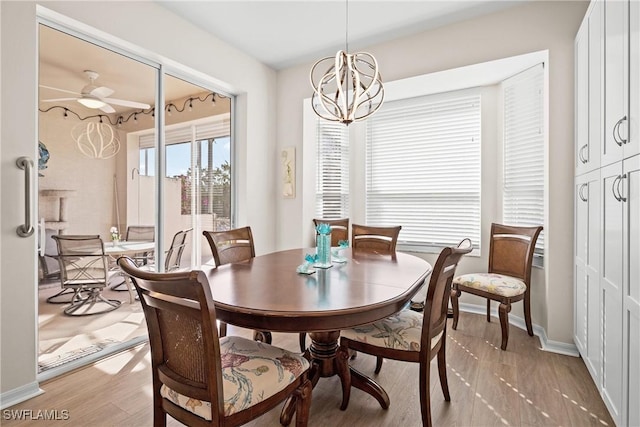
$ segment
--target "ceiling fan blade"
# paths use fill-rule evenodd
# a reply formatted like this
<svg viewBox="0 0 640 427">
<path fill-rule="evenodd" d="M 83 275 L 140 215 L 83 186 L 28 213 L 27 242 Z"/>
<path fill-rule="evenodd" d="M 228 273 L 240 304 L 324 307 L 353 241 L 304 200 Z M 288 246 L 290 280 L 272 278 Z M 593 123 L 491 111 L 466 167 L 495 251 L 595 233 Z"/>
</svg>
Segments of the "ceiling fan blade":
<svg viewBox="0 0 640 427">
<path fill-rule="evenodd" d="M 59 98 L 55 99 L 45 99 L 41 101 L 43 102 L 55 102 L 70 101 L 78 99 L 76 98 Z"/>
<path fill-rule="evenodd" d="M 49 86 L 43 85 L 39 85 L 39 87 L 58 91 L 72 94 L 79 95 L 77 96 L 81 95 L 80 93 L 73 91 L 67 90 Z"/>
<path fill-rule="evenodd" d="M 113 107 L 108 104 L 103 105 L 105 106 L 98 108 L 102 111 L 106 113 L 113 113 L 116 111 Z"/>
<path fill-rule="evenodd" d="M 101 86 L 103 87 L 98 87 L 92 90 L 91 90 L 90 94 L 99 98 L 104 98 L 109 96 L 115 92 L 111 89 L 107 87 Z"/>
<path fill-rule="evenodd" d="M 127 107 L 143 109 L 149 109 L 151 105 L 147 104 L 138 102 L 116 99 L 112 98 L 104 98 L 101 100 L 108 103 Z"/>
</svg>

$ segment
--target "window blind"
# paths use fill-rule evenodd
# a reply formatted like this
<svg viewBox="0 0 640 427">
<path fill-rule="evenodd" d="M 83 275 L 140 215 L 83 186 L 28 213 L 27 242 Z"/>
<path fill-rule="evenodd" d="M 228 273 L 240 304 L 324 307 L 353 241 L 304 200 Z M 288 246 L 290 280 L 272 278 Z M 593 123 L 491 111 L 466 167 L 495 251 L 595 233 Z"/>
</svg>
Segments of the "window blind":
<svg viewBox="0 0 640 427">
<path fill-rule="evenodd" d="M 196 140 L 200 140 L 212 138 L 217 138 L 230 135 L 230 122 L 228 117 L 208 123 L 190 124 L 182 127 L 165 130 L 165 145 L 170 145 L 179 143 L 190 142 L 192 139 L 194 130 L 195 130 Z M 147 148 L 155 146 L 155 132 L 150 134 L 141 135 L 139 139 L 140 148 Z"/>
<path fill-rule="evenodd" d="M 503 208 L 503 219 L 505 224 L 524 226 L 539 226 L 544 224 L 544 94 L 543 64 L 539 64 L 503 82 L 504 105 Z M 541 232 L 536 245 L 536 253 L 542 254 L 544 246 L 544 236 Z"/>
<path fill-rule="evenodd" d="M 316 124 L 317 158 L 316 177 L 316 214 L 318 218 L 333 219 L 349 217 L 349 139 L 348 128 L 343 124 L 317 119 Z"/>
<path fill-rule="evenodd" d="M 402 225 L 399 243 L 406 245 L 442 247 L 456 245 L 464 238 L 470 238 L 476 248 L 480 248 L 480 204 L 481 97 L 477 95 L 465 95 L 453 93 L 445 98 L 430 96 L 388 102 L 373 116 L 367 120 L 366 143 L 367 152 L 366 165 L 366 224 L 381 226 Z"/>
</svg>

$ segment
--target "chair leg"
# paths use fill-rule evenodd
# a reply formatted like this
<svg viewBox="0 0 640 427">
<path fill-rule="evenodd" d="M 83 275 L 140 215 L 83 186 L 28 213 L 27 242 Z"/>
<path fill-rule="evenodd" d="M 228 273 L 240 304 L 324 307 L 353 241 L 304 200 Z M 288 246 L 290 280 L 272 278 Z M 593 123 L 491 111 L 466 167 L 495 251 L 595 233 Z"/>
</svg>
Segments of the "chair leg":
<svg viewBox="0 0 640 427">
<path fill-rule="evenodd" d="M 221 338 L 227 336 L 227 324 L 224 322 L 219 322 L 219 337 Z"/>
<path fill-rule="evenodd" d="M 502 340 L 501 349 L 506 350 L 509 334 L 509 329 L 508 314 L 511 310 L 511 306 L 509 303 L 505 304 L 506 303 L 501 303 L 499 307 L 499 314 L 501 326 L 502 334 Z"/>
<path fill-rule="evenodd" d="M 71 303 L 75 295 L 75 290 L 71 288 L 63 288 L 61 291 L 52 296 L 47 298 L 46 302 L 53 304 L 67 304 Z M 61 297 L 66 297 L 63 299 L 58 299 Z"/>
<path fill-rule="evenodd" d="M 306 333 L 303 332 L 299 334 L 299 344 L 301 352 L 304 353 L 307 347 L 306 344 Z"/>
<path fill-rule="evenodd" d="M 424 427 L 432 427 L 430 400 L 430 365 L 429 361 L 424 363 L 420 363 L 420 369 L 419 388 L 422 423 Z"/>
<path fill-rule="evenodd" d="M 528 292 L 525 296 L 523 303 L 524 303 L 524 314 L 527 331 L 529 336 L 533 336 L 534 335 L 532 325 L 531 316 L 530 299 L 530 295 Z"/>
<path fill-rule="evenodd" d="M 445 342 L 446 340 L 446 329 L 445 331 L 445 335 L 442 339 L 442 343 L 441 347 L 438 352 L 437 356 L 437 360 L 439 375 L 440 383 L 444 397 L 445 401 L 449 402 L 451 400 L 449 391 L 447 375 L 446 356 Z"/>
<path fill-rule="evenodd" d="M 457 289 L 452 289 L 450 293 L 451 298 L 450 298 L 452 309 L 453 316 L 452 327 L 453 330 L 456 330 L 457 328 L 459 316 L 459 312 L 458 299 L 461 295 L 461 291 Z"/>
<path fill-rule="evenodd" d="M 102 296 L 99 289 L 77 289 L 70 305 L 63 310 L 64 314 L 72 316 L 82 316 L 100 314 L 115 310 L 120 307 L 122 301 L 106 299 Z M 91 312 L 86 311 L 80 314 L 76 314 L 76 311 L 82 307 L 88 305 L 90 310 L 97 303 L 103 303 L 107 304 L 107 308 L 99 311 Z M 89 292 L 89 294 L 85 296 L 82 295 L 83 292 Z"/>
<path fill-rule="evenodd" d="M 305 427 L 308 425 L 308 421 L 310 410 L 311 401 L 312 393 L 312 384 L 310 380 L 306 379 L 302 385 L 297 389 L 295 393 L 296 399 L 296 427 Z"/>
<path fill-rule="evenodd" d="M 258 341 L 270 344 L 272 343 L 272 336 L 271 332 L 267 331 L 254 331 L 253 337 L 254 341 Z"/>
<path fill-rule="evenodd" d="M 380 371 L 383 363 L 384 358 L 380 356 L 377 356 L 376 361 L 376 363 L 375 374 L 379 374 Z"/>
<path fill-rule="evenodd" d="M 491 300 L 489 299 L 487 299 L 487 307 L 486 314 L 487 322 L 491 322 Z"/>
</svg>

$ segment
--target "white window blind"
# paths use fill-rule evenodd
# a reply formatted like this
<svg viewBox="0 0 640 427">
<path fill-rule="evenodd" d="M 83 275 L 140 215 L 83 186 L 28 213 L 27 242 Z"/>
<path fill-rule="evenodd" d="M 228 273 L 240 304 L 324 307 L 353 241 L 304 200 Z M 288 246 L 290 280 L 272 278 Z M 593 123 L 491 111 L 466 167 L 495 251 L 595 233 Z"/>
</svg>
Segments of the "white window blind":
<svg viewBox="0 0 640 427">
<path fill-rule="evenodd" d="M 503 220 L 506 225 L 539 226 L 544 224 L 544 95 L 543 64 L 539 64 L 503 82 L 504 100 L 504 155 L 503 167 L 504 171 L 503 186 Z M 536 245 L 536 253 L 542 254 L 544 246 L 544 237 L 541 232 Z"/>
<path fill-rule="evenodd" d="M 389 102 L 367 121 L 366 144 L 367 149 L 366 174 L 366 222 L 371 225 L 382 226 L 402 225 L 398 243 L 409 246 L 441 247 L 455 245 L 465 238 L 470 238 L 476 248 L 480 248 L 480 211 L 481 177 L 480 173 L 481 125 L 481 96 L 452 93 L 448 96 L 428 96 Z"/>
<path fill-rule="evenodd" d="M 230 118 L 225 116 L 214 121 L 205 123 L 192 124 L 165 130 L 165 145 L 168 145 L 187 142 L 191 142 L 193 138 L 193 133 L 195 130 L 195 140 L 199 140 L 222 137 L 230 135 Z M 140 148 L 147 148 L 155 146 L 155 132 L 149 134 L 141 135 L 139 139 L 139 144 Z"/>
<path fill-rule="evenodd" d="M 317 160 L 316 175 L 316 214 L 318 218 L 333 219 L 349 217 L 349 135 L 347 126 L 343 124 L 316 119 Z"/>
</svg>

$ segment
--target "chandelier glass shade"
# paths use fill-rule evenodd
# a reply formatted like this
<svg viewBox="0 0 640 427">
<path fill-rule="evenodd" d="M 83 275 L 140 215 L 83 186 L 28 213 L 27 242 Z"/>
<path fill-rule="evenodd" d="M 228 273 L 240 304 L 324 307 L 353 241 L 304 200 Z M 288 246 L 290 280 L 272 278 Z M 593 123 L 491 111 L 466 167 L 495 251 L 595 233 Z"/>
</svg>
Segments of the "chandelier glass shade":
<svg viewBox="0 0 640 427">
<path fill-rule="evenodd" d="M 100 122 L 101 123 L 88 122 L 90 123 L 80 123 L 73 128 L 71 134 L 79 151 L 88 158 L 97 159 L 107 159 L 116 155 L 120 149 L 120 141 L 114 129 L 108 124 Z"/>
<path fill-rule="evenodd" d="M 348 125 L 352 122 L 365 119 L 377 111 L 383 103 L 384 97 L 384 90 L 376 59 L 370 54 L 366 52 L 360 52 L 351 54 L 341 50 L 333 57 L 326 57 L 316 62 L 313 66 L 310 73 L 310 80 L 314 90 L 311 102 L 314 112 L 320 117 L 327 120 L 340 122 Z M 324 74 L 320 74 L 321 70 L 326 70 Z"/>
</svg>

